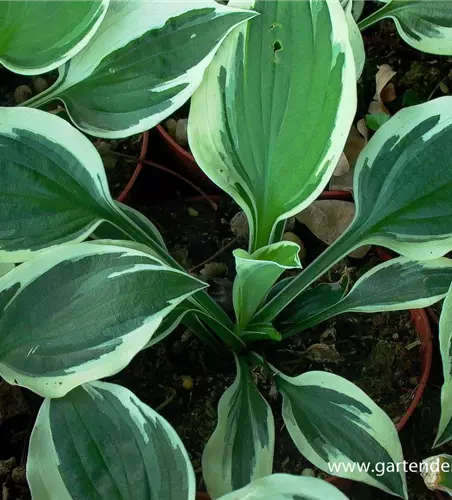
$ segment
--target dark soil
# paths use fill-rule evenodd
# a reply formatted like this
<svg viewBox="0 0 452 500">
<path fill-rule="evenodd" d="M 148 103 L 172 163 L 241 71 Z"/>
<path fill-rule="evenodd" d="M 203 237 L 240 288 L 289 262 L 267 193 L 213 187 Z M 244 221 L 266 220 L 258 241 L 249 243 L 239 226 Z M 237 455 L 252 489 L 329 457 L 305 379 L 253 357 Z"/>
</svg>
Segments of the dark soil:
<svg viewBox="0 0 452 500">
<path fill-rule="evenodd" d="M 120 195 L 132 176 L 137 166 L 137 161 L 130 161 L 114 155 L 114 153 L 118 153 L 134 157 L 138 159 L 140 157 L 142 145 L 142 134 L 138 134 L 124 139 L 113 139 L 113 140 L 90 138 L 93 143 L 101 155 L 103 160 L 112 197 L 116 198 Z"/>
</svg>

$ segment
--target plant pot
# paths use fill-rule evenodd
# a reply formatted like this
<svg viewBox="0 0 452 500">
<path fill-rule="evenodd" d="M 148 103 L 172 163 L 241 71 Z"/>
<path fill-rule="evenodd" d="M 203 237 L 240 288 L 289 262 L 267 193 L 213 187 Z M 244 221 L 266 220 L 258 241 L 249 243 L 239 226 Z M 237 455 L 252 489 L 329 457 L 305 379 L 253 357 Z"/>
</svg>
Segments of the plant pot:
<svg viewBox="0 0 452 500">
<path fill-rule="evenodd" d="M 174 169 L 186 177 L 194 183 L 198 184 L 209 192 L 218 193 L 219 189 L 200 168 L 197 164 L 192 154 L 177 143 L 167 132 L 162 125 L 157 125 L 156 131 L 160 138 L 164 149 L 173 162 Z"/>
<path fill-rule="evenodd" d="M 129 193 L 136 181 L 142 169 L 143 165 L 142 163 L 138 163 L 131 177 L 126 185 L 122 191 L 117 197 L 117 201 L 122 202 L 126 199 Z M 149 139 L 149 132 L 145 131 L 142 135 L 142 145 L 140 153 L 140 158 L 144 158 L 147 152 Z"/>
</svg>

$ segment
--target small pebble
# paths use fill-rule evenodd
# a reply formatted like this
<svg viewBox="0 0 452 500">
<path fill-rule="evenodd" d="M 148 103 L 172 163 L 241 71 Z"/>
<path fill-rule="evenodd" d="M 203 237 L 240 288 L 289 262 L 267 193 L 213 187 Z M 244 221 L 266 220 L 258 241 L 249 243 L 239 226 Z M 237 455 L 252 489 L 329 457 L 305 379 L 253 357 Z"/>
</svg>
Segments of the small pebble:
<svg viewBox="0 0 452 500">
<path fill-rule="evenodd" d="M 17 104 L 21 104 L 28 100 L 32 95 L 33 93 L 30 87 L 26 85 L 20 85 L 15 89 L 14 94 L 14 99 Z"/>
<path fill-rule="evenodd" d="M 189 215 L 193 217 L 198 217 L 199 215 L 199 211 L 191 207 L 188 207 L 187 210 Z"/>
<path fill-rule="evenodd" d="M 185 375 L 181 377 L 183 382 L 182 383 L 182 387 L 186 390 L 191 392 L 193 389 L 194 384 L 193 381 L 192 377 L 188 376 L 189 375 Z"/>
<path fill-rule="evenodd" d="M 188 135 L 187 133 L 188 119 L 178 119 L 175 134 L 175 139 L 178 144 L 182 146 L 187 146 L 188 144 Z"/>
<path fill-rule="evenodd" d="M 168 119 L 165 123 L 165 127 L 170 135 L 174 138 L 175 138 L 177 125 L 177 121 L 176 120 L 171 118 L 172 119 Z"/>
<path fill-rule="evenodd" d="M 14 468 L 11 474 L 11 478 L 14 483 L 19 484 L 25 484 L 26 482 L 26 471 L 25 467 L 21 466 Z"/>
<path fill-rule="evenodd" d="M 399 339 L 399 337 L 398 333 L 394 333 L 392 337 L 395 341 Z"/>
<path fill-rule="evenodd" d="M 34 78 L 33 79 L 33 83 L 32 81 L 33 88 L 36 94 L 42 93 L 44 91 L 48 88 L 48 84 L 46 80 L 42 77 L 38 76 Z"/>
<path fill-rule="evenodd" d="M 301 474 L 302 476 L 315 477 L 315 471 L 311 468 L 306 468 L 302 470 Z"/>
</svg>

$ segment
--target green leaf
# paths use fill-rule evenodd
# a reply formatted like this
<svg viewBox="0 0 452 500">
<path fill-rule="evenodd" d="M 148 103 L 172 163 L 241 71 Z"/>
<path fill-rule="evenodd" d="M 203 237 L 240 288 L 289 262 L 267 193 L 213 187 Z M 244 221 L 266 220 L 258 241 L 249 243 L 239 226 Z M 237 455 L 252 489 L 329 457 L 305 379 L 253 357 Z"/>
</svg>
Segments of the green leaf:
<svg viewBox="0 0 452 500">
<path fill-rule="evenodd" d="M 147 234 L 151 235 L 157 243 L 161 246 L 163 250 L 167 251 L 166 245 L 160 233 L 153 223 L 144 215 L 131 207 L 122 203 L 115 201 L 115 205 L 133 221 L 138 226 Z M 102 223 L 95 231 L 95 238 L 102 239 L 122 240 L 128 234 L 121 231 L 118 227 L 108 223 Z"/>
<path fill-rule="evenodd" d="M 440 421 L 434 446 L 439 446 L 451 440 L 452 438 L 452 286 L 448 292 L 443 305 L 439 325 L 439 333 L 440 349 L 442 361 L 444 381 L 441 390 L 441 414 Z"/>
<path fill-rule="evenodd" d="M 352 10 L 353 18 L 354 18 L 356 22 L 360 17 L 364 9 L 365 1 L 366 0 L 340 0 L 340 2 L 344 10 L 349 7 L 350 3 L 352 6 Z"/>
<path fill-rule="evenodd" d="M 241 249 L 234 250 L 233 254 L 235 258 L 237 275 L 234 281 L 233 290 L 233 300 L 237 321 L 240 328 L 245 328 L 254 313 L 270 289 L 285 270 L 301 268 L 298 253 L 300 249 L 296 243 L 284 241 L 263 247 L 251 254 Z"/>
<path fill-rule="evenodd" d="M 434 54 L 447 55 L 452 55 L 452 5 L 449 0 L 391 0 L 381 9 L 358 24 L 361 30 L 385 18 L 392 18 L 395 22 L 399 34 L 411 46 L 421 51 Z"/>
<path fill-rule="evenodd" d="M 223 496 L 219 500 L 324 500 L 347 500 L 347 497 L 339 490 L 329 483 L 320 479 L 308 477 L 303 477 L 286 474 L 273 474 L 273 475 L 257 480 L 239 490 Z"/>
<path fill-rule="evenodd" d="M 294 334 L 337 315 L 347 312 L 372 313 L 377 312 L 424 308 L 433 304 L 445 297 L 452 280 L 452 260 L 445 258 L 426 261 L 414 261 L 406 258 L 400 257 L 378 265 L 363 275 L 354 285 L 349 293 L 345 296 L 339 284 L 322 285 L 306 290 L 280 314 L 279 322 L 290 326 L 281 329 L 284 337 Z"/>
<path fill-rule="evenodd" d="M 209 495 L 213 498 L 220 496 L 246 486 L 252 481 L 268 475 L 272 473 L 275 432 L 273 416 L 270 407 L 256 387 L 249 366 L 244 358 L 236 357 L 237 375 L 235 381 L 223 394 L 218 405 L 218 423 L 204 450 L 202 458 L 203 475 Z"/>
<path fill-rule="evenodd" d="M 274 327 L 271 323 L 254 323 L 247 325 L 246 330 L 241 332 L 240 338 L 246 343 L 250 343 L 265 340 L 269 340 L 278 341 L 282 339 L 282 335 Z"/>
<path fill-rule="evenodd" d="M 355 217 L 348 229 L 310 265 L 256 313 L 253 322 L 270 322 L 296 297 L 337 262 L 352 251 L 364 245 L 381 245 L 414 260 L 426 260 L 440 258 L 452 249 L 452 96 L 447 96 L 416 106 L 403 109 L 380 128 L 362 151 L 355 166 L 354 188 L 355 206 Z"/>
<path fill-rule="evenodd" d="M 55 99 L 61 99 L 74 123 L 85 132 L 98 137 L 119 138 L 142 132 L 155 126 L 185 103 L 200 84 L 205 70 L 224 38 L 234 27 L 257 14 L 248 11 L 225 7 L 212 0 L 191 3 L 154 0 L 144 2 L 130 1 L 113 1 L 101 26 L 87 47 L 60 69 L 59 79 L 52 88 L 25 105 L 40 106 Z"/>
<path fill-rule="evenodd" d="M 26 108 L 0 108 L 0 261 L 21 262 L 31 257 L 38 250 L 63 243 L 85 240 L 104 220 L 121 228 L 123 234 L 145 243 L 163 255 L 167 255 L 162 244 L 161 237 L 151 223 L 131 209 L 113 201 L 109 192 L 107 180 L 101 158 L 91 141 L 65 121 L 50 113 Z"/>
<path fill-rule="evenodd" d="M 365 63 L 366 57 L 364 43 L 361 33 L 356 22 L 356 14 L 354 9 L 356 2 L 349 0 L 344 8 L 349 29 L 349 39 L 352 49 L 354 57 L 356 69 L 356 78 L 359 79 L 363 71 Z"/>
<path fill-rule="evenodd" d="M 362 482 L 379 488 L 389 493 L 407 498 L 406 480 L 404 470 L 397 471 L 397 464 L 403 461 L 402 450 L 395 426 L 389 417 L 360 389 L 349 381 L 331 373 L 312 370 L 297 377 L 289 377 L 279 372 L 276 376 L 277 387 L 283 396 L 283 418 L 290 436 L 301 453 L 313 464 L 329 474 Z M 370 465 L 368 471 L 356 467 L 352 470 L 348 469 L 353 463 Z M 377 464 L 385 463 L 385 473 L 381 475 Z"/>
<path fill-rule="evenodd" d="M 0 263 L 0 278 L 5 275 L 9 272 L 15 268 L 15 265 L 10 263 Z"/>
<path fill-rule="evenodd" d="M 368 114 L 365 117 L 365 121 L 367 126 L 370 130 L 375 131 L 377 130 L 385 123 L 391 118 L 387 113 L 383 112 L 378 112 L 380 113 Z"/>
<path fill-rule="evenodd" d="M 307 289 L 300 294 L 293 302 L 288 305 L 277 319 L 277 323 L 282 325 L 299 324 L 308 324 L 312 319 L 322 315 L 332 307 L 338 303 L 344 297 L 345 291 L 340 283 L 323 283 Z"/>
<path fill-rule="evenodd" d="M 0 374 L 10 383 L 24 386 L 45 397 L 61 397 L 80 384 L 117 373 L 147 344 L 165 316 L 183 300 L 207 285 L 187 274 L 168 267 L 147 253 L 125 247 L 84 243 L 63 245 L 54 249 L 44 250 L 0 279 Z"/>
<path fill-rule="evenodd" d="M 99 27 L 107 11 L 109 0 L 94 0 L 67 2 L 69 1 L 47 1 L 5 0 L 0 3 L 0 63 L 13 72 L 28 75 L 35 75 L 53 70 L 63 64 L 85 47 Z"/>
<path fill-rule="evenodd" d="M 247 215 L 250 227 L 250 252 L 275 241 L 280 222 L 297 213 L 310 204 L 325 187 L 341 155 L 356 109 L 356 74 L 352 51 L 348 39 L 348 26 L 344 11 L 338 2 L 274 1 L 257 0 L 249 3 L 260 15 L 231 33 L 216 55 L 191 103 L 188 131 L 190 147 L 199 165 L 213 181 L 235 199 Z"/>
<path fill-rule="evenodd" d="M 442 256 L 452 249 L 452 170 L 451 166 L 452 148 L 452 97 L 448 96 L 402 110 L 378 130 L 361 153 L 355 167 L 354 190 L 356 209 L 355 218 L 350 227 L 335 244 L 343 247 L 344 254 L 364 244 L 374 244 L 384 246 L 413 259 L 434 259 Z"/>
<path fill-rule="evenodd" d="M 61 399 L 46 399 L 41 407 L 31 437 L 27 463 L 27 477 L 32 496 L 36 500 L 193 500 L 195 495 L 195 477 L 189 457 L 178 435 L 169 423 L 127 389 L 114 384 L 99 382 L 79 386 Z"/>
</svg>

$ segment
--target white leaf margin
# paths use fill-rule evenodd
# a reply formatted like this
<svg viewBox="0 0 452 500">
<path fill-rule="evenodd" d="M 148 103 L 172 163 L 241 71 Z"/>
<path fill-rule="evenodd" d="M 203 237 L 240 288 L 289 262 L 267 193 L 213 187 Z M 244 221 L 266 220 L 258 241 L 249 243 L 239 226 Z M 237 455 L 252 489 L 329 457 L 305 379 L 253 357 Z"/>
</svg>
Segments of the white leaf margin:
<svg viewBox="0 0 452 500">
<path fill-rule="evenodd" d="M 50 412 L 51 399 L 46 398 L 40 408 L 30 440 L 27 463 L 27 479 L 33 500 L 73 500 L 66 487 L 59 471 L 59 466 L 61 462 L 55 447 L 49 418 Z M 92 382 L 83 386 L 93 398 L 103 398 L 97 389 L 108 391 L 120 401 L 129 412 L 132 425 L 139 429 L 139 433 L 143 435 L 147 418 L 158 422 L 165 430 L 173 446 L 181 452 L 187 465 L 189 492 L 186 500 L 193 500 L 196 492 L 195 474 L 188 454 L 179 436 L 169 423 L 150 407 L 137 398 L 131 391 L 119 385 L 105 382 Z"/>
<path fill-rule="evenodd" d="M 99 28 L 105 17 L 110 4 L 110 0 L 100 0 L 100 8 L 99 6 L 100 13 L 98 18 L 91 28 L 79 42 L 53 62 L 47 65 L 38 67 L 32 69 L 19 66 L 8 62 L 8 58 L 4 56 L 0 58 L 0 63 L 7 69 L 15 73 L 24 75 L 33 76 L 52 71 L 63 65 L 70 59 L 83 50 L 94 36 Z"/>
<path fill-rule="evenodd" d="M 347 500 L 347 497 L 338 489 L 331 484 L 318 478 L 305 477 L 279 473 L 257 480 L 247 486 L 219 498 L 218 500 L 290 500 L 295 498 L 299 500 Z"/>
<path fill-rule="evenodd" d="M 45 397 L 63 397 L 72 389 L 86 382 L 113 375 L 123 369 L 130 361 L 151 339 L 165 316 L 181 302 L 192 295 L 195 291 L 179 297 L 170 301 L 169 305 L 153 316 L 148 318 L 140 327 L 122 336 L 123 342 L 113 350 L 96 359 L 91 360 L 67 370 L 65 375 L 49 377 L 41 376 L 32 376 L 18 372 L 9 366 L 0 362 L 0 371 L 4 379 L 12 385 L 19 385 L 27 388 Z M 19 283 L 21 287 L 12 298 L 9 303 L 32 282 L 46 272 L 60 263 L 69 260 L 75 261 L 87 256 L 117 253 L 126 256 L 146 256 L 149 260 L 149 264 L 140 264 L 126 270 L 121 271 L 121 274 L 139 272 L 143 270 L 160 272 L 162 271 L 185 275 L 187 273 L 168 267 L 151 255 L 132 248 L 85 242 L 86 243 L 71 243 L 38 252 L 36 256 L 7 274 L 0 279 L 0 291 L 6 290 Z M 199 290 L 208 286 L 203 282 L 189 276 L 194 281 L 200 283 Z M 119 273 L 111 273 L 117 276 Z"/>
<path fill-rule="evenodd" d="M 310 371 L 296 377 L 290 377 L 272 367 L 274 372 L 289 383 L 296 386 L 319 386 L 345 395 L 356 400 L 371 410 L 369 415 L 359 413 L 360 417 L 368 427 L 359 426 L 376 440 L 386 451 L 396 464 L 403 463 L 404 459 L 397 431 L 392 421 L 384 411 L 363 391 L 351 382 L 337 375 L 328 372 L 318 371 Z M 369 484 L 391 494 L 396 494 L 365 471 L 360 471 L 356 466 L 352 472 L 347 467 L 352 467 L 354 463 L 346 455 L 340 454 L 332 443 L 329 453 L 330 458 L 329 462 L 324 461 L 310 444 L 296 423 L 291 407 L 290 401 L 282 391 L 283 397 L 283 408 L 282 412 L 284 420 L 294 442 L 299 449 L 303 449 L 304 456 L 312 463 L 326 472 L 330 471 L 333 463 L 339 468 L 335 475 Z M 405 497 L 408 498 L 406 478 L 403 468 L 399 472 L 402 479 Z M 350 409 L 355 415 L 357 410 Z M 347 471 L 342 473 L 338 471 Z"/>
</svg>

